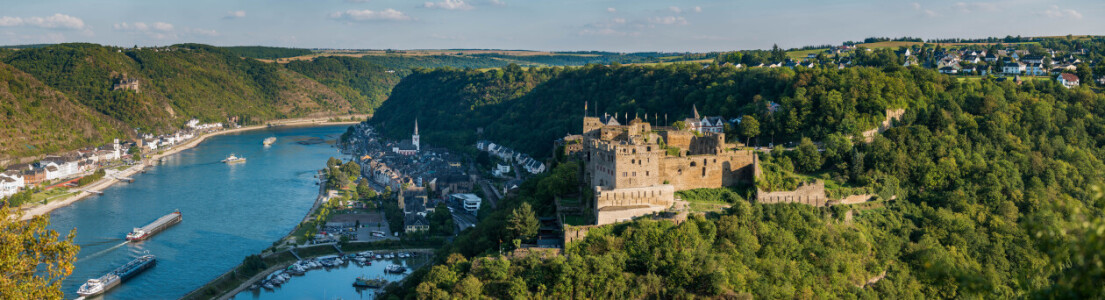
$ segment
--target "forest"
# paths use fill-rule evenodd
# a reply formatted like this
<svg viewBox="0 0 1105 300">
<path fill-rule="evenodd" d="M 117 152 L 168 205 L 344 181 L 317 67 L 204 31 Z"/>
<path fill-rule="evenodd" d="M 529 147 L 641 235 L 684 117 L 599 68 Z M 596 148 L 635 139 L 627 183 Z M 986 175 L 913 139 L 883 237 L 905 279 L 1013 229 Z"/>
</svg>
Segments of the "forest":
<svg viewBox="0 0 1105 300">
<path fill-rule="evenodd" d="M 263 59 L 274 59 L 300 56 L 312 54 L 314 52 L 308 49 L 288 48 L 275 47 L 255 46 L 235 46 L 231 47 L 222 47 L 226 50 L 235 55 L 252 58 Z"/>
<path fill-rule="evenodd" d="M 425 110 L 419 120 L 442 119 L 457 135 L 483 125 L 487 135 L 509 136 L 491 131 L 500 122 L 528 120 L 559 126 L 556 120 L 582 114 L 581 100 L 590 99 L 603 108 L 632 112 L 643 107 L 683 107 L 692 103 L 707 114 L 747 114 L 762 119 L 777 141 L 804 139 L 823 142 L 823 154 L 787 154 L 796 150 L 777 149 L 765 154 L 780 162 L 793 159 L 792 170 L 807 174 L 822 173 L 839 181 L 860 185 L 877 184 L 894 199 L 863 205 L 819 208 L 797 204 L 763 204 L 739 199 L 723 212 L 694 216 L 684 222 L 640 220 L 592 229 L 584 240 L 566 245 L 563 256 L 497 256 L 516 248 L 511 240 L 528 238 L 517 225 L 519 212 L 531 206 L 538 216 L 551 216 L 554 196 L 572 192 L 578 164 L 561 162 L 548 174 L 527 181 L 495 210 L 441 251 L 434 266 L 422 269 L 388 292 L 393 299 L 498 298 L 600 298 L 604 299 L 717 297 L 732 298 L 993 298 L 1091 299 L 1105 297 L 1102 281 L 1105 248 L 1102 187 L 1105 169 L 1105 119 L 1105 96 L 1086 88 L 1066 89 L 1053 82 L 957 81 L 921 68 L 864 68 L 762 72 L 649 68 L 588 67 L 553 71 L 504 71 L 501 76 L 450 70 L 416 72 L 410 80 L 439 80 L 429 91 L 459 93 L 455 95 L 404 99 L 440 102 L 444 110 L 470 106 L 479 118 L 469 121 Z M 870 142 L 839 137 L 863 128 L 886 107 L 906 108 L 905 116 Z M 620 89 L 602 85 L 604 76 L 615 82 L 620 72 L 643 74 L 642 84 L 625 79 Z M 553 82 L 575 76 L 577 87 L 534 97 Z M 758 109 L 756 98 L 777 99 L 783 106 L 772 114 Z M 731 99 L 710 100 L 710 90 L 732 85 Z M 517 139 L 548 148 L 534 133 Z M 673 91 L 662 98 L 634 97 L 662 91 Z M 411 110 L 436 108 L 413 101 Z M 519 104 L 542 99 L 539 109 Z M 423 125 L 425 134 L 446 128 Z M 392 97 L 400 97 L 404 83 L 400 82 Z M 686 77 L 709 83 L 685 83 Z M 756 84 L 740 85 L 757 77 Z M 666 77 L 647 77 L 658 72 Z"/>
<path fill-rule="evenodd" d="M 552 141 L 565 135 L 580 133 L 585 101 L 591 114 L 614 114 L 622 123 L 637 116 L 659 125 L 667 125 L 691 115 L 693 106 L 705 116 L 721 115 L 727 119 L 749 114 L 761 121 L 761 133 L 750 141 L 762 145 L 794 142 L 805 136 L 818 141 L 834 132 L 855 134 L 872 128 L 884 119 L 886 109 L 903 108 L 932 96 L 931 84 L 947 84 L 950 79 L 925 70 L 900 68 L 885 70 L 872 68 L 824 69 L 738 69 L 713 66 L 705 68 L 690 63 L 659 66 L 591 65 L 580 67 L 522 69 L 516 66 L 486 72 L 452 69 L 417 70 L 393 88 L 391 98 L 377 110 L 377 116 L 370 121 L 380 126 L 384 134 L 395 138 L 409 133 L 414 125 L 403 122 L 418 117 L 424 139 L 427 143 L 458 148 L 473 144 L 478 139 L 487 139 L 539 157 L 549 156 Z M 771 112 L 771 104 L 778 104 L 778 112 Z M 477 136 L 476 128 L 483 128 L 483 136 Z"/>
</svg>

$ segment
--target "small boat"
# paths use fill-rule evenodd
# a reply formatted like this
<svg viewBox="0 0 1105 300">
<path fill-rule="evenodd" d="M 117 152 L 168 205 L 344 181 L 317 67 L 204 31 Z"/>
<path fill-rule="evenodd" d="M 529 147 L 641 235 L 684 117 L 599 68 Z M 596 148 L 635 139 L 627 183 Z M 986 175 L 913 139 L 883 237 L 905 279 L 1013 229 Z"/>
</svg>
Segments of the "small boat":
<svg viewBox="0 0 1105 300">
<path fill-rule="evenodd" d="M 398 265 L 391 265 L 387 267 L 386 266 L 385 271 L 387 273 L 403 273 L 406 269 L 405 267 Z"/>
<path fill-rule="evenodd" d="M 380 288 L 387 284 L 387 280 L 383 279 L 370 279 L 362 277 L 357 277 L 352 286 L 358 287 L 375 288 Z"/>
<path fill-rule="evenodd" d="M 246 162 L 246 158 L 242 157 L 238 157 L 234 154 L 233 153 L 221 162 L 228 164 L 242 163 Z"/>
<path fill-rule="evenodd" d="M 263 145 L 265 146 L 269 146 L 273 144 L 277 139 L 276 137 L 269 137 L 263 140 Z"/>
</svg>

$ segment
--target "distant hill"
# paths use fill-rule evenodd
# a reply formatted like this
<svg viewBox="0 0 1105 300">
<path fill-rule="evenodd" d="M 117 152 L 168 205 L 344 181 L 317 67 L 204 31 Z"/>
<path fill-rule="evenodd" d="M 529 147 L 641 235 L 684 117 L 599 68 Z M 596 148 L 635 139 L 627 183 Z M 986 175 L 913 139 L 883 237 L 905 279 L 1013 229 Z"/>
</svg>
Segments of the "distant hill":
<svg viewBox="0 0 1105 300">
<path fill-rule="evenodd" d="M 4 124 L 53 124 L 57 126 L 38 126 L 8 125 L 0 149 L 0 156 L 21 156 L 56 152 L 100 143 L 113 137 L 126 137 L 134 132 L 161 133 L 175 131 L 192 117 L 207 121 L 225 121 L 236 116 L 244 125 L 274 119 L 334 114 L 371 113 L 386 95 L 391 84 L 383 82 L 375 89 L 360 84 L 356 90 L 342 90 L 342 86 L 332 84 L 336 89 L 282 66 L 242 57 L 233 51 L 205 45 L 187 44 L 155 48 L 133 49 L 87 44 L 59 44 L 40 48 L 0 51 L 0 63 L 4 64 L 8 87 L 6 98 L 20 100 L 4 104 L 8 111 Z M 34 86 L 36 92 L 30 92 L 18 87 Z M 356 68 L 368 69 L 367 63 Z M 362 91 L 375 91 L 363 96 Z M 119 84 L 137 82 L 133 85 Z"/>
</svg>

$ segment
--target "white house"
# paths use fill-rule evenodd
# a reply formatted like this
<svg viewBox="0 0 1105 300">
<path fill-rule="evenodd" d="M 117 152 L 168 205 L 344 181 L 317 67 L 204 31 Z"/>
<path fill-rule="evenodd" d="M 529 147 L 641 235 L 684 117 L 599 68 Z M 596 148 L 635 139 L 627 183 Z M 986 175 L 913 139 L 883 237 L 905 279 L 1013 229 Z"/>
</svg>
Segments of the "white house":
<svg viewBox="0 0 1105 300">
<path fill-rule="evenodd" d="M 17 171 L 7 171 L 9 172 L 0 173 L 0 198 L 8 197 L 15 194 L 25 187 L 25 182 L 23 176 Z"/>
<path fill-rule="evenodd" d="M 505 165 L 501 164 L 496 164 L 496 166 L 492 171 L 493 175 L 497 177 L 502 176 L 505 174 L 509 173 L 511 168 L 509 164 Z"/>
<path fill-rule="evenodd" d="M 1057 77 L 1057 81 L 1065 87 L 1070 88 L 1076 87 L 1080 84 L 1080 80 L 1076 75 L 1069 73 L 1062 73 Z"/>
<path fill-rule="evenodd" d="M 943 74 L 957 74 L 959 71 L 959 69 L 955 67 L 951 66 L 946 66 L 939 69 L 939 72 Z"/>
<path fill-rule="evenodd" d="M 1047 74 L 1047 71 L 1043 64 L 1039 63 L 1028 64 L 1025 71 L 1027 75 L 1036 76 L 1042 76 Z"/>
<path fill-rule="evenodd" d="M 1019 74 L 1024 71 L 1026 70 L 1026 66 L 1022 63 L 1016 62 L 1011 62 L 1003 65 L 1003 73 L 1008 74 Z"/>
</svg>

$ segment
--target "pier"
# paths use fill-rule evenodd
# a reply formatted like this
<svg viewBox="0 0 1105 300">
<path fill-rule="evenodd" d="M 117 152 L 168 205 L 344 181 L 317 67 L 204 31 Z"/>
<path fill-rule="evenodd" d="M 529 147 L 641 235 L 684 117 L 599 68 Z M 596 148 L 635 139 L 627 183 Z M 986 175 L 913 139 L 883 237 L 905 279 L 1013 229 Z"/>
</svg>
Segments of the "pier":
<svg viewBox="0 0 1105 300">
<path fill-rule="evenodd" d="M 86 192 L 92 194 L 99 195 L 103 195 L 103 193 L 102 191 L 88 190 L 83 190 L 81 191 Z"/>
<path fill-rule="evenodd" d="M 129 177 L 125 177 L 115 176 L 114 178 L 121 181 L 126 181 L 130 183 L 134 182 L 134 179 Z"/>
</svg>

